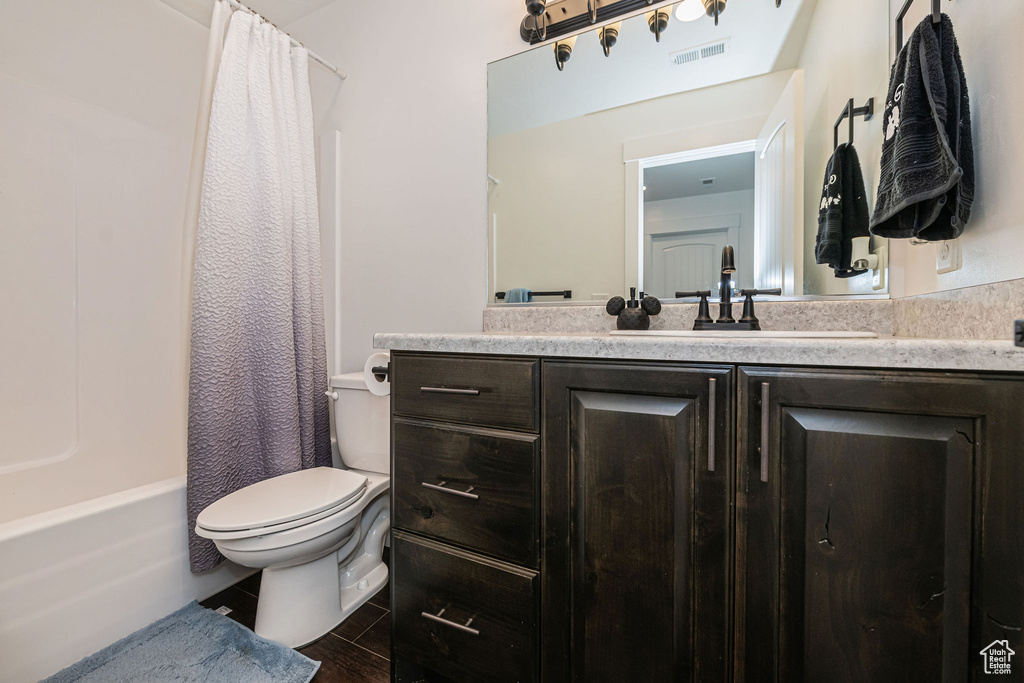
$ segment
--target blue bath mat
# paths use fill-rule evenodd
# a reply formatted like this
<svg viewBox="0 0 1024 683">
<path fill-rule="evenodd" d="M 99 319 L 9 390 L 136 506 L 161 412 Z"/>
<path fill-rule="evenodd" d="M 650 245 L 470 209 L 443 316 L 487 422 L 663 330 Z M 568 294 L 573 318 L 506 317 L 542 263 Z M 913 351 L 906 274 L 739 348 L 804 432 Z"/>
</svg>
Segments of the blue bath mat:
<svg viewBox="0 0 1024 683">
<path fill-rule="evenodd" d="M 287 647 L 262 638 L 230 619 L 193 603 L 138 631 L 46 679 L 41 683 L 109 683 L 133 681 L 145 681 L 149 683 L 308 683 L 319 668 L 320 664 Z"/>
</svg>

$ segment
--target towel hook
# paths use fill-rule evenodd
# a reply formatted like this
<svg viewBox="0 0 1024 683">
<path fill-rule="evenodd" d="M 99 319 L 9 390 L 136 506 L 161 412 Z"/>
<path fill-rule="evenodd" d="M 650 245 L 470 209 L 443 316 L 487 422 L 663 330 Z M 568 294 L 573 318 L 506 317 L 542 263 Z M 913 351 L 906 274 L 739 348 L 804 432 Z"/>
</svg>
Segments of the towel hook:
<svg viewBox="0 0 1024 683">
<path fill-rule="evenodd" d="M 896 18 L 896 42 L 897 52 L 903 47 L 903 20 L 908 12 L 914 0 L 906 0 Z M 941 0 L 932 0 L 932 20 L 933 24 L 937 24 L 941 23 Z"/>
<path fill-rule="evenodd" d="M 847 103 L 839 117 L 834 124 L 834 149 L 838 148 L 839 142 L 838 132 L 840 126 L 844 119 L 849 119 L 849 144 L 852 145 L 854 141 L 854 118 L 858 116 L 864 116 L 865 121 L 869 121 L 873 117 L 874 111 L 874 98 L 870 98 L 864 107 L 855 107 L 855 102 L 852 97 Z"/>
</svg>

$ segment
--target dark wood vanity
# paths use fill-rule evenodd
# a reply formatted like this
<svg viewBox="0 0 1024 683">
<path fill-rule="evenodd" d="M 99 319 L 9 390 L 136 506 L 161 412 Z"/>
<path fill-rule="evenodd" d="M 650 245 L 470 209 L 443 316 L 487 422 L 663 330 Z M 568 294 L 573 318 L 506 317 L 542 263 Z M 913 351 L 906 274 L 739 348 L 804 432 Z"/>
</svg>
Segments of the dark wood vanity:
<svg viewBox="0 0 1024 683">
<path fill-rule="evenodd" d="M 1024 381 L 1015 376 L 915 371 L 850 370 L 427 354 L 395 351 L 392 357 L 392 584 L 394 681 L 698 681 L 967 681 L 983 677 L 979 651 L 994 640 L 1019 637 L 1024 621 L 1024 501 L 1018 491 L 1024 478 Z"/>
</svg>

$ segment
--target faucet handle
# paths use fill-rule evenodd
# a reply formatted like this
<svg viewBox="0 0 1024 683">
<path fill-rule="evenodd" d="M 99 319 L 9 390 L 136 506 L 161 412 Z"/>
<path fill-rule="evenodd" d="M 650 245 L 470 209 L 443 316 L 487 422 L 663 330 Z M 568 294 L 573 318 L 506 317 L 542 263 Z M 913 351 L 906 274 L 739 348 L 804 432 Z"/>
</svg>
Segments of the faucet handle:
<svg viewBox="0 0 1024 683">
<path fill-rule="evenodd" d="M 698 313 L 695 319 L 695 325 L 699 323 L 712 323 L 714 322 L 710 315 L 708 302 L 708 298 L 711 294 L 710 290 L 686 292 L 675 292 L 676 298 L 700 297 Z"/>
<path fill-rule="evenodd" d="M 743 313 L 739 322 L 751 324 L 752 329 L 760 329 L 758 318 L 754 315 L 754 307 L 753 296 L 758 295 L 770 295 L 781 296 L 782 290 L 778 288 L 768 290 L 746 289 L 740 290 L 740 295 L 744 296 Z"/>
</svg>

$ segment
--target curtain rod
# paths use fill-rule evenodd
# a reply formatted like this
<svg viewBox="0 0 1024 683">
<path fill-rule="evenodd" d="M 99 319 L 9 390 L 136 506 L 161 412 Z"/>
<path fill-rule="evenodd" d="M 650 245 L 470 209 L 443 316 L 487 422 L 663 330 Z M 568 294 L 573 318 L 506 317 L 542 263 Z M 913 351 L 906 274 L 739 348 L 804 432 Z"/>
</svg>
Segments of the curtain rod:
<svg viewBox="0 0 1024 683">
<path fill-rule="evenodd" d="M 242 10 L 258 17 L 283 33 L 287 35 L 292 45 L 296 47 L 302 47 L 307 50 L 308 57 L 333 73 L 343 80 L 347 79 L 347 74 L 341 71 L 335 66 L 325 60 L 291 36 L 269 21 L 261 15 L 237 0 L 225 0 L 233 10 Z"/>
</svg>

